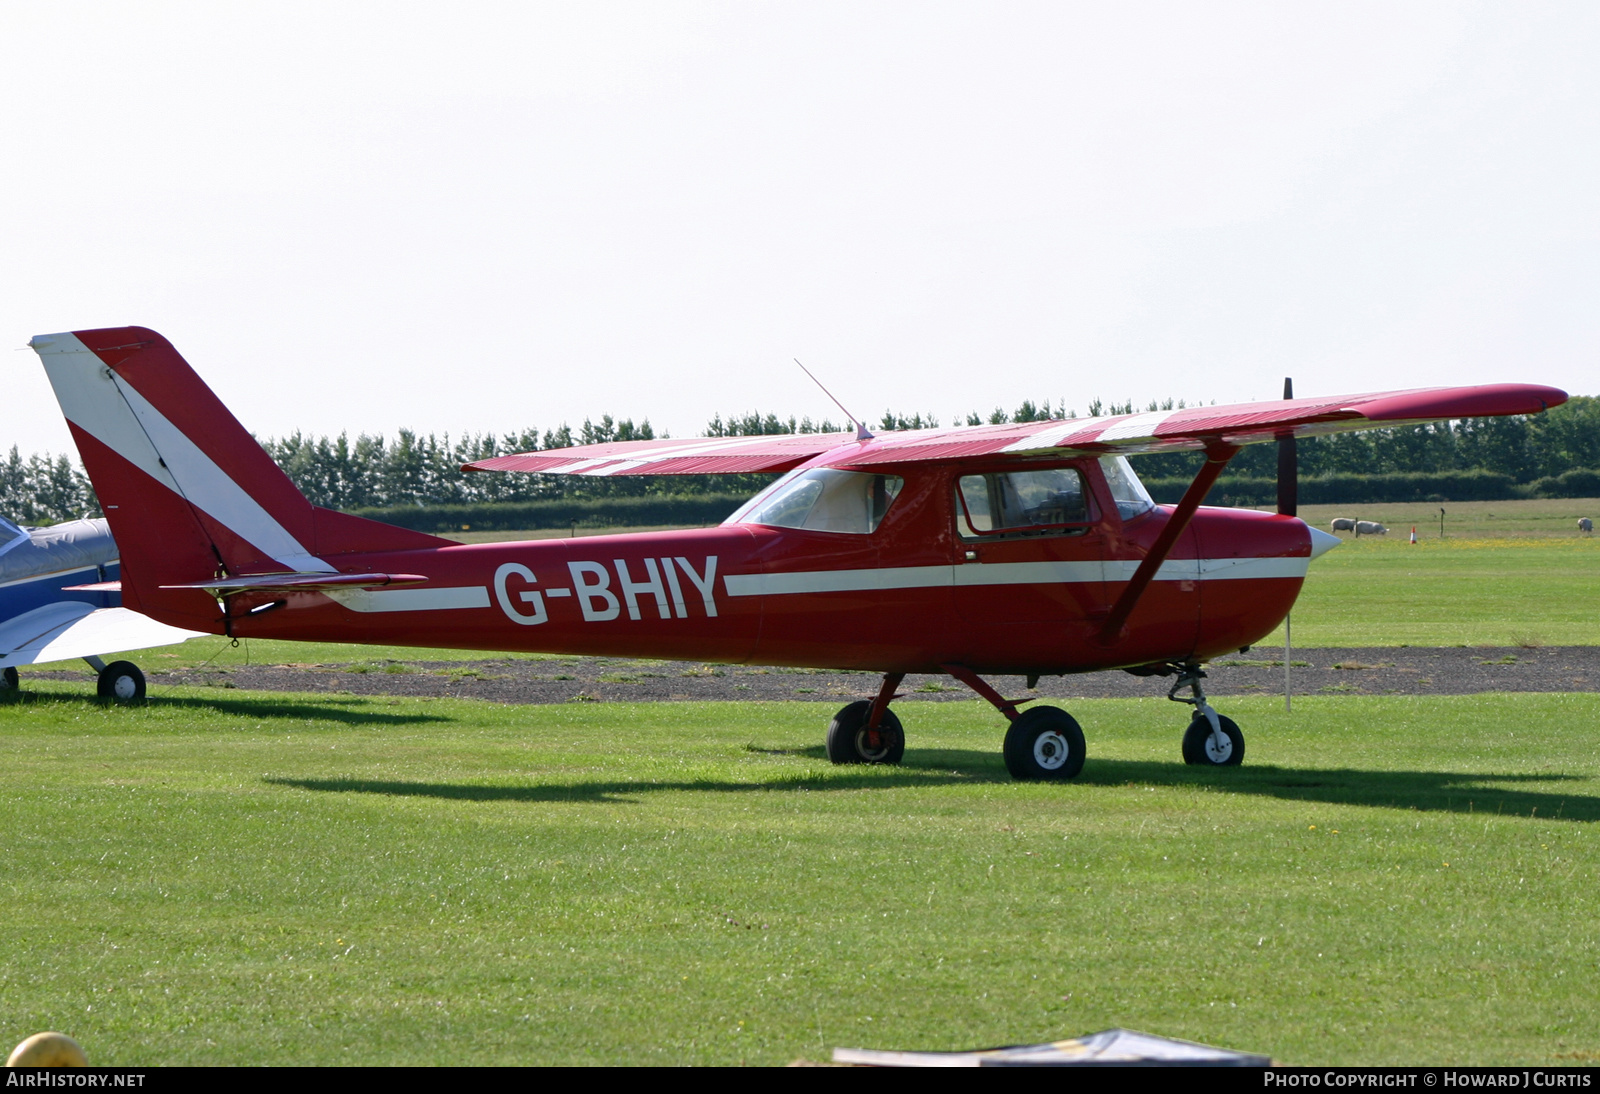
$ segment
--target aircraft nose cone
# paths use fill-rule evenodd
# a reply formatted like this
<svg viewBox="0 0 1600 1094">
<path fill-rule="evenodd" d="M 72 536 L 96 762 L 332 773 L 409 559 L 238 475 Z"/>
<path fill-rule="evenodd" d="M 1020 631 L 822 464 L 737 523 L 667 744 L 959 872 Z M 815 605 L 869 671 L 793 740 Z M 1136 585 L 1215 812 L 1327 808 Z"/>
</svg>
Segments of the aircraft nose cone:
<svg viewBox="0 0 1600 1094">
<path fill-rule="evenodd" d="M 1311 550 L 1310 559 L 1315 560 L 1341 544 L 1339 537 L 1323 532 L 1316 528 L 1306 525 L 1311 539 Z"/>
</svg>

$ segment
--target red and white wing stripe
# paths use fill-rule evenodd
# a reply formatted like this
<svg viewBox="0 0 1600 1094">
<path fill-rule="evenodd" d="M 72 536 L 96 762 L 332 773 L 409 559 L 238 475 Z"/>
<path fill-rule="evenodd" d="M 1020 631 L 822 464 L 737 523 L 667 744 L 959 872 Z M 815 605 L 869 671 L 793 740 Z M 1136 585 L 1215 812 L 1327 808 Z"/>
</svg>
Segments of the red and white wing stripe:
<svg viewBox="0 0 1600 1094">
<path fill-rule="evenodd" d="M 1202 448 L 1209 443 L 1245 444 L 1271 441 L 1288 432 L 1301 437 L 1450 419 L 1536 413 L 1565 402 L 1567 393 L 1554 388 L 1528 384 L 1500 384 L 1235 404 L 1094 418 L 887 433 L 863 443 L 850 434 L 814 434 L 624 442 L 497 457 L 466 465 L 468 469 L 598 475 L 720 473 L 788 470 L 825 454 L 819 465 L 858 466 L 984 457 L 1133 453 Z"/>
<path fill-rule="evenodd" d="M 863 465 L 983 456 L 1035 456 L 1047 454 L 1127 454 L 1198 448 L 1217 442 L 1239 445 L 1271 441 L 1287 433 L 1302 437 L 1450 419 L 1536 413 L 1567 401 L 1565 391 L 1526 383 L 1444 388 L 1200 407 L 1096 418 L 887 435 L 845 463 Z"/>
<path fill-rule="evenodd" d="M 854 440 L 853 433 L 769 435 L 725 438 L 701 438 L 616 442 L 489 458 L 464 465 L 468 471 L 520 471 L 597 476 L 624 474 L 707 474 L 785 471 Z"/>
</svg>

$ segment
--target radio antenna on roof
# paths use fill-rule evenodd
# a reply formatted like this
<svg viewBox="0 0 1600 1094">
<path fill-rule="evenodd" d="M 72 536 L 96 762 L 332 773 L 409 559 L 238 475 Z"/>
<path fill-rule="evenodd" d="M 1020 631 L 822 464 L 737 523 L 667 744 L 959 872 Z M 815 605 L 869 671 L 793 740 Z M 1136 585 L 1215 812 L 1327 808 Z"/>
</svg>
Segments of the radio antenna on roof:
<svg viewBox="0 0 1600 1094">
<path fill-rule="evenodd" d="M 868 430 L 863 422 L 850 413 L 831 393 L 798 359 L 794 358 L 795 362 L 802 370 L 844 414 L 849 422 L 855 426 L 857 442 L 863 442 L 873 439 L 873 434 Z"/>
</svg>

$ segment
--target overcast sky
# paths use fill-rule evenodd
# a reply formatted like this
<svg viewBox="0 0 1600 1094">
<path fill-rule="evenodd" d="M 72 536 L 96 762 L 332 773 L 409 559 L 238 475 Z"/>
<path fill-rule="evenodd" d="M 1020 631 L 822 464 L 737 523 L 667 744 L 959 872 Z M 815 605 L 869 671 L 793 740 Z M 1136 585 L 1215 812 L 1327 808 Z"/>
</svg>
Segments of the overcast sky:
<svg viewBox="0 0 1600 1094">
<path fill-rule="evenodd" d="M 163 332 L 256 434 L 541 429 L 609 412 L 693 436 L 715 412 L 833 413 L 790 360 L 798 356 L 858 414 L 921 410 L 940 416 L 1048 397 L 1082 410 L 1092 398 L 1235 400 L 1275 397 L 1286 374 L 1303 394 L 1516 379 L 1600 392 L 1600 4 L 1584 3 L 820 3 L 80 4 L 1 1 L 0 320 L 9 339 L 0 395 L 0 450 L 71 450 L 34 354 L 8 351 L 37 333 L 138 323 Z"/>
</svg>

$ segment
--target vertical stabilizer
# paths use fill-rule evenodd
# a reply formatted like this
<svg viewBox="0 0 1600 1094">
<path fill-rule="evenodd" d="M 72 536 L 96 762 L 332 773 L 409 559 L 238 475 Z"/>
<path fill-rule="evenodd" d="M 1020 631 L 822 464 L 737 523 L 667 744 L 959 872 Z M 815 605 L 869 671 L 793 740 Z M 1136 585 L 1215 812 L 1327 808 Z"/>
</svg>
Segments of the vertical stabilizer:
<svg viewBox="0 0 1600 1094">
<path fill-rule="evenodd" d="M 216 621 L 216 604 L 202 593 L 159 588 L 222 574 L 337 571 L 318 551 L 318 532 L 340 551 L 400 549 L 440 543 L 430 537 L 317 509 L 305 498 L 164 337 L 143 327 L 125 327 L 38 336 L 29 343 L 40 357 L 122 553 L 125 603 L 168 621 Z"/>
</svg>

